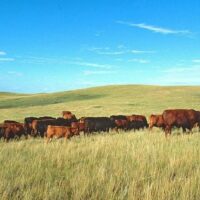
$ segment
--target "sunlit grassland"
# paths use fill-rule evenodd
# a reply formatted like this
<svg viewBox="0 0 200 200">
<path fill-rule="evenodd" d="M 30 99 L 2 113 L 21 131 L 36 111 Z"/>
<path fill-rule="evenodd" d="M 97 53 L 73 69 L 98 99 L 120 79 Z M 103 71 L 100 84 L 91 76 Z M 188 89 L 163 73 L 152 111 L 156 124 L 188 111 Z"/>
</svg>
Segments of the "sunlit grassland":
<svg viewBox="0 0 200 200">
<path fill-rule="evenodd" d="M 46 144 L 42 139 L 34 139 L 18 141 L 13 141 L 8 144 L 1 142 L 0 157 L 0 191 L 1 199 L 103 199 L 199 199 L 200 193 L 200 135 L 196 133 L 192 135 L 176 135 L 166 140 L 162 133 L 158 131 L 150 134 L 147 131 L 134 133 L 115 133 L 95 135 L 87 137 L 82 136 L 74 138 L 66 142 L 63 140 L 54 140 L 50 144 Z"/>
<path fill-rule="evenodd" d="M 83 136 L 75 137 L 66 142 L 62 139 L 58 140 L 55 139 L 47 145 L 43 139 L 33 139 L 14 141 L 7 143 L 0 141 L 0 199 L 74 199 L 100 199 L 104 200 L 121 199 L 143 199 L 141 200 L 153 199 L 158 200 L 167 199 L 199 199 L 200 195 L 200 134 L 196 129 L 192 135 L 186 134 L 182 135 L 178 129 L 170 138 L 166 139 L 161 131 L 155 128 L 151 133 L 147 130 L 135 132 L 126 132 L 103 134 L 96 134 L 89 136 Z M 24 116 L 41 116 L 45 115 L 60 116 L 62 110 L 70 110 L 75 113 L 78 117 L 85 116 L 108 116 L 112 114 L 131 114 L 136 113 L 148 115 L 152 113 L 160 113 L 167 108 L 192 108 L 200 110 L 200 87 L 166 87 L 144 86 L 109 86 L 104 87 L 50 94 L 23 95 L 15 94 L 0 94 L 0 120 L 9 119 L 13 119 L 23 121 Z"/>
<path fill-rule="evenodd" d="M 0 121 L 7 119 L 13 119 L 23 121 L 25 116 L 41 116 L 48 115 L 55 116 L 60 116 L 62 110 L 69 110 L 75 113 L 78 117 L 85 116 L 108 116 L 112 114 L 129 114 L 138 113 L 146 115 L 149 115 L 153 113 L 160 113 L 167 108 L 189 108 L 200 109 L 200 87 L 170 87 L 148 86 L 126 85 L 124 86 L 110 86 L 93 88 L 73 91 L 48 94 L 36 94 L 32 95 L 16 94 L 0 94 Z"/>
</svg>

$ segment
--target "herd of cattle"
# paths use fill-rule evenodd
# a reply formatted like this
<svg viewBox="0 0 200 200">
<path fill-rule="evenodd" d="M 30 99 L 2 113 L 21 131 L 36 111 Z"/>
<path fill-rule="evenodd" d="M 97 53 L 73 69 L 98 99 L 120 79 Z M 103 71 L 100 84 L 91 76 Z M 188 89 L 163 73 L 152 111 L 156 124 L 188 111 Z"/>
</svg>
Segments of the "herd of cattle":
<svg viewBox="0 0 200 200">
<path fill-rule="evenodd" d="M 47 116 L 43 117 L 28 117 L 24 119 L 24 123 L 20 123 L 12 120 L 5 120 L 4 123 L 0 124 L 0 138 L 3 138 L 6 142 L 13 138 L 24 136 L 28 139 L 28 136 L 36 137 L 38 136 L 47 138 L 47 143 L 51 138 L 55 137 L 59 138 L 64 137 L 67 139 L 73 136 L 78 135 L 82 132 L 85 134 L 89 134 L 95 132 L 109 132 L 110 130 L 114 130 L 118 132 L 120 130 L 128 131 L 131 130 L 138 130 L 148 128 L 151 130 L 153 127 L 157 127 L 161 128 L 165 131 L 165 135 L 171 134 L 172 128 L 182 128 L 185 133 L 187 129 L 191 132 L 193 128 L 197 126 L 200 127 L 200 112 L 192 109 L 175 109 L 171 110 L 165 110 L 162 114 L 158 115 L 150 115 L 148 124 L 146 117 L 142 115 L 132 115 L 128 116 L 122 115 L 113 115 L 109 117 L 83 117 L 77 120 L 76 116 L 69 111 L 62 111 L 62 118 L 55 118 Z"/>
</svg>

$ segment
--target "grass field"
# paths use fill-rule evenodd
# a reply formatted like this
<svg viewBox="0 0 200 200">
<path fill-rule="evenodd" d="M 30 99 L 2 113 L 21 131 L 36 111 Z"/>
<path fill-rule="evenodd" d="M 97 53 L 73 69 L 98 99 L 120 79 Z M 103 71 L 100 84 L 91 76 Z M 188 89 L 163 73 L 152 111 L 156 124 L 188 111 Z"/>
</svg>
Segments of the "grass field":
<svg viewBox="0 0 200 200">
<path fill-rule="evenodd" d="M 54 140 L 48 145 L 41 139 L 33 139 L 14 141 L 8 143 L 0 142 L 0 199 L 76 199 L 100 199 L 104 200 L 121 199 L 143 199 L 141 200 L 153 199 L 157 200 L 168 199 L 200 199 L 200 135 L 197 131 L 192 135 L 184 134 L 179 134 L 178 130 L 170 138 L 166 140 L 163 133 L 159 129 L 155 129 L 151 134 L 147 130 L 138 132 L 99 134 L 88 136 L 75 137 L 66 142 L 63 140 Z M 0 121 L 6 119 L 10 119 L 22 121 L 25 116 L 41 116 L 45 115 L 60 116 L 62 110 L 69 110 L 75 113 L 78 117 L 85 116 L 108 116 L 112 114 L 132 114 L 134 113 L 143 114 L 147 116 L 153 113 L 161 113 L 164 109 L 171 108 L 192 108 L 200 110 L 200 87 L 166 87 L 125 85 L 127 86 L 110 86 L 58 93 L 50 94 L 36 94 L 32 95 L 22 94 L 18 94 L 0 93 Z"/>
</svg>

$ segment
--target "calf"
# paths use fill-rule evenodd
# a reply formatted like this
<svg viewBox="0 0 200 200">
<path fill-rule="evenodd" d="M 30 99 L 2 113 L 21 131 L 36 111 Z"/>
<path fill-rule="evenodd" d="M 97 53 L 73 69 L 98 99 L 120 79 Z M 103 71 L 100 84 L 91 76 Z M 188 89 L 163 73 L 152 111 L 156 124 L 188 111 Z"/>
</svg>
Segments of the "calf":
<svg viewBox="0 0 200 200">
<path fill-rule="evenodd" d="M 46 133 L 47 140 L 47 144 L 51 138 L 55 137 L 60 138 L 65 137 L 66 140 L 73 136 L 74 135 L 73 131 L 71 127 L 60 126 L 56 126 L 48 125 L 47 130 L 47 135 Z"/>
</svg>

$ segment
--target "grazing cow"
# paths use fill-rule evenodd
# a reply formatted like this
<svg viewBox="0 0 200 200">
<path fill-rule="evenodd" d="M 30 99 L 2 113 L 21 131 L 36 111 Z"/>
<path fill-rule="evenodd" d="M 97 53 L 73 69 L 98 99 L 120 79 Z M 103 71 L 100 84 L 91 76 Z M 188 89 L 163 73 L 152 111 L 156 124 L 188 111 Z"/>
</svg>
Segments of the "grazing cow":
<svg viewBox="0 0 200 200">
<path fill-rule="evenodd" d="M 35 120 L 32 122 L 33 134 L 35 136 L 39 135 L 39 136 L 43 137 L 45 134 L 47 130 L 48 125 L 59 126 L 66 126 L 70 127 L 72 122 L 76 122 L 78 120 L 72 119 L 66 119 L 62 118 L 59 118 L 55 119 L 47 119 L 39 120 Z"/>
<path fill-rule="evenodd" d="M 185 131 L 186 133 L 186 129 L 187 129 L 191 132 L 195 124 L 199 124 L 200 122 L 200 116 L 198 112 L 192 109 L 175 109 L 173 110 L 165 110 L 162 115 L 165 125 L 165 135 L 171 134 L 171 131 L 173 127 L 182 128 L 184 133 Z"/>
<path fill-rule="evenodd" d="M 77 120 L 76 116 L 69 111 L 63 111 L 62 114 L 63 118 L 66 119 Z"/>
<path fill-rule="evenodd" d="M 8 128 L 4 125 L 6 124 L 0 124 L 0 139 L 3 138 L 5 129 Z"/>
<path fill-rule="evenodd" d="M 118 133 L 119 129 L 126 130 L 124 131 L 128 130 L 129 124 L 128 120 L 122 119 L 117 119 L 114 121 L 115 125 L 115 129 Z"/>
<path fill-rule="evenodd" d="M 127 117 L 124 115 L 114 115 L 110 116 L 110 118 L 112 121 L 119 120 L 127 120 Z"/>
<path fill-rule="evenodd" d="M 197 112 L 197 116 L 198 120 L 197 124 L 194 124 L 198 126 L 196 127 L 199 127 L 199 133 L 200 131 L 200 111 L 195 111 Z"/>
<path fill-rule="evenodd" d="M 126 116 L 126 117 L 129 122 L 129 129 L 137 130 L 141 129 L 148 128 L 148 125 L 146 117 L 142 115 L 132 115 L 130 116 Z"/>
<path fill-rule="evenodd" d="M 118 133 L 118 129 L 128 130 L 129 122 L 127 121 L 127 117 L 124 115 L 114 115 L 110 116 L 110 117 L 112 124 L 112 128 L 116 130 Z"/>
<path fill-rule="evenodd" d="M 106 117 L 84 117 L 86 118 L 81 118 L 80 122 L 84 122 L 85 124 L 85 133 L 100 132 L 109 132 L 109 129 L 114 127 L 111 125 L 113 124 L 110 118 Z"/>
<path fill-rule="evenodd" d="M 32 129 L 33 131 L 32 127 L 32 123 L 33 121 L 39 119 L 35 117 L 26 117 L 24 120 L 24 126 L 25 130 L 29 136 L 30 135 L 32 134 Z"/>
<path fill-rule="evenodd" d="M 11 139 L 16 137 L 20 138 L 23 134 L 27 139 L 27 135 L 24 128 L 24 125 L 19 123 L 10 123 L 4 124 L 5 126 L 5 127 L 3 131 L 3 137 L 7 142 Z"/>
<path fill-rule="evenodd" d="M 45 116 L 43 117 L 37 117 L 39 118 L 35 117 L 28 117 L 24 119 L 24 125 L 25 131 L 26 131 L 28 135 L 33 136 L 35 136 L 36 132 L 37 132 L 35 128 L 36 125 L 35 124 L 36 121 L 34 120 L 52 120 L 56 118 L 54 118 L 49 116 Z"/>
<path fill-rule="evenodd" d="M 152 114 L 151 116 L 150 114 L 149 121 L 149 127 L 150 131 L 153 127 L 156 127 L 164 129 L 165 127 L 164 121 L 162 115 L 156 115 Z"/>
<path fill-rule="evenodd" d="M 32 131 L 31 135 L 35 137 L 37 136 L 44 137 L 45 134 L 47 130 L 48 125 L 53 125 L 55 121 L 55 119 L 44 119 L 40 120 L 34 120 L 32 123 Z"/>
<path fill-rule="evenodd" d="M 71 127 L 61 126 L 56 126 L 48 125 L 47 130 L 47 135 L 46 133 L 47 140 L 47 144 L 51 138 L 55 137 L 59 138 L 66 137 L 64 138 L 68 139 L 74 135 L 73 129 Z M 77 132 L 76 133 L 77 135 Z"/>
<path fill-rule="evenodd" d="M 85 123 L 83 122 L 72 122 L 71 124 L 71 128 L 73 128 L 73 129 L 78 131 L 79 132 L 84 132 L 85 135 Z"/>
</svg>

